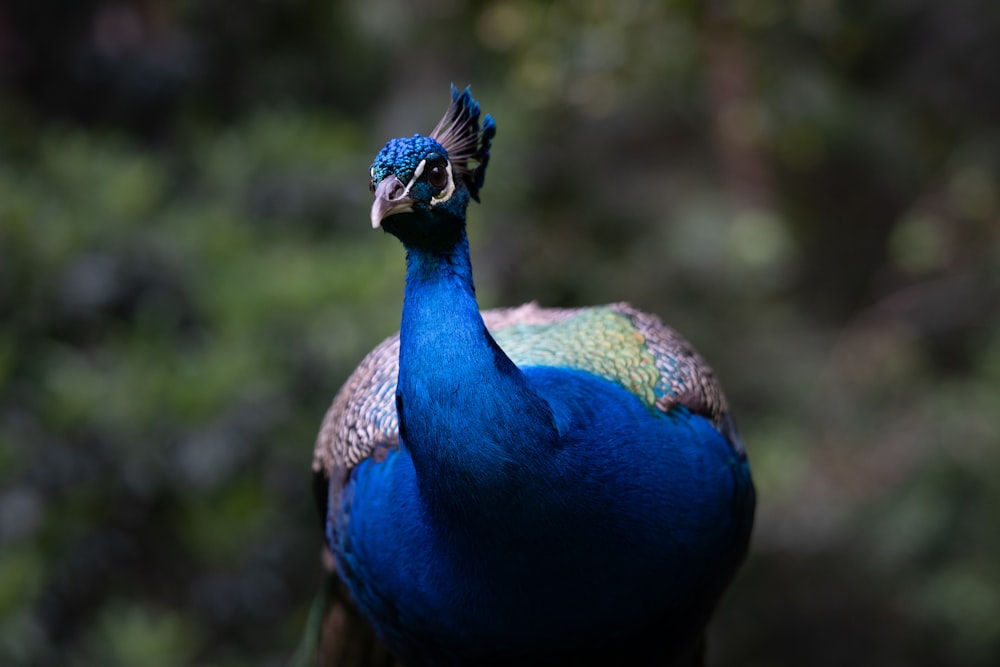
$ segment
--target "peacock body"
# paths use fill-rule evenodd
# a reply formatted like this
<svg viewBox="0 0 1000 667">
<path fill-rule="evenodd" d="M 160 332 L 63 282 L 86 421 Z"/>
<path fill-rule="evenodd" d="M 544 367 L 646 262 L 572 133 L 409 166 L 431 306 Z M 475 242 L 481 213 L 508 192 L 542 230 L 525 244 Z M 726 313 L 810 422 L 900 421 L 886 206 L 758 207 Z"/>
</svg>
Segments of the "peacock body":
<svg viewBox="0 0 1000 667">
<path fill-rule="evenodd" d="M 745 452 L 717 379 L 707 364 L 681 336 L 654 317 L 622 303 L 582 309 L 547 309 L 534 305 L 480 312 L 475 298 L 465 225 L 466 205 L 481 189 L 495 127 L 488 114 L 480 128 L 479 108 L 468 91 L 452 90 L 453 103 L 433 134 L 389 141 L 372 165 L 372 224 L 400 238 L 407 251 L 407 275 L 400 333 L 383 342 L 365 358 L 335 398 L 321 428 L 314 460 L 327 540 L 340 580 L 378 635 L 406 665 L 670 664 L 697 655 L 707 618 L 745 556 L 753 519 L 754 491 Z"/>
</svg>

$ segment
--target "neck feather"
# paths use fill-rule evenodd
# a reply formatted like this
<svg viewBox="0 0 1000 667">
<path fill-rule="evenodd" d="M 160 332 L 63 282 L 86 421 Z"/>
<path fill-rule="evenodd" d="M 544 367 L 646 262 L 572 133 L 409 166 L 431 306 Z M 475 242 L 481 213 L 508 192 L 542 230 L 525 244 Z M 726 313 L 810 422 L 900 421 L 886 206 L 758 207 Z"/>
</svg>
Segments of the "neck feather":
<svg viewBox="0 0 1000 667">
<path fill-rule="evenodd" d="M 406 288 L 401 327 L 400 367 L 397 394 L 401 440 L 413 458 L 423 494 L 433 506 L 459 511 L 469 507 L 469 498 L 488 501 L 494 492 L 501 507 L 504 495 L 530 476 L 525 468 L 544 466 L 557 439 L 549 405 L 529 387 L 522 373 L 499 348 L 484 326 L 475 297 L 467 237 L 463 229 L 456 243 L 446 252 L 408 247 Z M 479 504 L 477 512 L 490 511 Z"/>
</svg>

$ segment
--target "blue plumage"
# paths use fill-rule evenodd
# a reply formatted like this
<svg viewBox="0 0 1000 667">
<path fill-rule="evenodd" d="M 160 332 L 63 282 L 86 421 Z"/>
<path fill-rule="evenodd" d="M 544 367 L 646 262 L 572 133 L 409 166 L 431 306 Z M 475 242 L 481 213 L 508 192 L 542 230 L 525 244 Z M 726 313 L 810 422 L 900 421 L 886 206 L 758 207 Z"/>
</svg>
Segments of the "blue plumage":
<svg viewBox="0 0 1000 667">
<path fill-rule="evenodd" d="M 577 310 L 547 310 L 533 306 L 481 314 L 476 303 L 464 221 L 469 197 L 478 195 L 495 127 L 489 115 L 481 130 L 478 107 L 468 91 L 453 91 L 453 106 L 432 136 L 392 140 L 373 164 L 373 224 L 400 238 L 407 250 L 407 278 L 400 334 L 372 352 L 337 396 L 320 433 L 315 466 L 324 486 L 326 536 L 340 577 L 354 601 L 396 655 L 408 665 L 589 664 L 662 664 L 696 655 L 708 616 L 745 555 L 753 518 L 754 496 L 747 460 L 717 382 L 708 366 L 675 331 L 624 304 Z"/>
</svg>

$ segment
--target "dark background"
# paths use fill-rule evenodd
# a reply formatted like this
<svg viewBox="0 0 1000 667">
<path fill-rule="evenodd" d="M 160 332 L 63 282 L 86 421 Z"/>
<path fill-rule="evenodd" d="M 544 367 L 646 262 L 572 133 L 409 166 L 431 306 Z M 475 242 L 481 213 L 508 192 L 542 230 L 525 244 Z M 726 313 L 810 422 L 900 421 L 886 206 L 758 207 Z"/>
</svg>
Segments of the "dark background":
<svg viewBox="0 0 1000 667">
<path fill-rule="evenodd" d="M 283 665 L 293 653 L 319 576 L 320 537 L 309 488 L 313 436 L 329 400 L 364 352 L 396 328 L 402 296 L 403 252 L 395 240 L 369 230 L 368 165 L 386 138 L 431 130 L 448 103 L 448 83 L 468 84 L 499 127 L 482 203 L 469 216 L 480 301 L 486 307 L 535 300 L 552 307 L 625 300 L 662 315 L 695 342 L 721 375 L 749 446 L 760 499 L 752 555 L 716 616 L 712 665 L 1000 665 L 1000 124 L 1000 4 L 994 0 L 549 2 L 223 0 L 121 2 L 36 0 L 0 3 L 0 662 L 5 665 Z"/>
</svg>

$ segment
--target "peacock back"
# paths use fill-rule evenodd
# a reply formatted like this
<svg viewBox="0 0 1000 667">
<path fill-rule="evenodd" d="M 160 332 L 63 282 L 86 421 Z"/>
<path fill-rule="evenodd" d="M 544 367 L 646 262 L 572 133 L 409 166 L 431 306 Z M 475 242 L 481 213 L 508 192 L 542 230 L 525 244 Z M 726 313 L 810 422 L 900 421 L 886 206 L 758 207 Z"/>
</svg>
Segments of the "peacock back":
<svg viewBox="0 0 1000 667">
<path fill-rule="evenodd" d="M 742 450 L 742 445 L 732 426 L 722 388 L 709 365 L 682 336 L 655 316 L 623 303 L 581 308 L 543 308 L 532 302 L 519 307 L 482 311 L 483 320 L 495 341 L 518 367 L 561 367 L 584 371 L 617 383 L 639 398 L 652 410 L 666 413 L 680 405 L 711 420 Z M 399 333 L 383 341 L 363 359 L 335 397 L 322 423 L 315 447 L 313 469 L 334 479 L 342 478 L 356 463 L 398 444 L 398 419 L 395 404 L 399 357 Z"/>
</svg>

